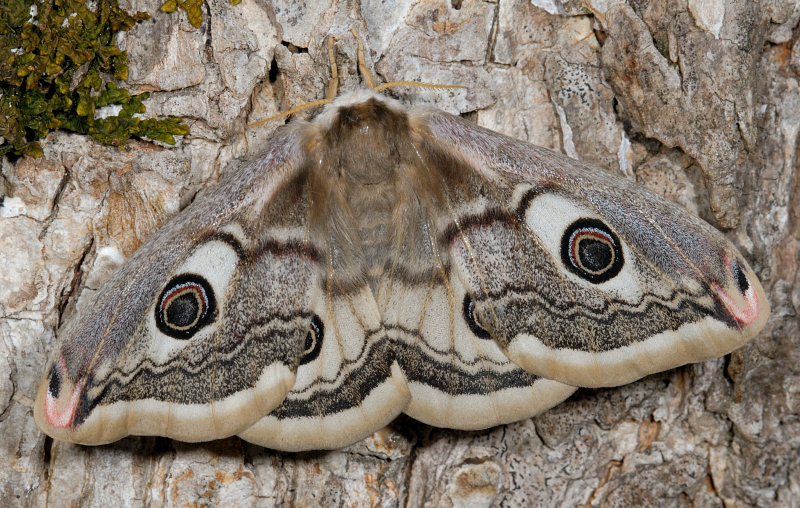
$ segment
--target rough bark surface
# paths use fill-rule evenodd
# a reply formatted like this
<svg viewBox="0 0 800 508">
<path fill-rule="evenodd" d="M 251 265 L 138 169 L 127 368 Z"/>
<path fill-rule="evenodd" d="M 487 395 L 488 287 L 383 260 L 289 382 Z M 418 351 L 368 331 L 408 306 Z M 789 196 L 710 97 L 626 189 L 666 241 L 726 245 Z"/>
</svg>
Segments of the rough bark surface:
<svg viewBox="0 0 800 508">
<path fill-rule="evenodd" d="M 338 1 L 246 0 L 233 7 L 224 0 L 209 0 L 202 28 L 194 30 L 182 15 L 159 12 L 160 0 L 131 0 L 126 7 L 153 15 L 118 41 L 128 52 L 131 68 L 128 86 L 134 91 L 151 91 L 149 114 L 184 116 L 192 131 L 174 147 L 131 141 L 124 150 L 105 147 L 78 136 L 55 133 L 44 142 L 45 158 L 2 162 L 0 222 L 0 506 L 181 506 L 185 505 L 418 506 L 800 506 L 800 195 L 798 191 L 800 115 L 800 6 L 792 0 L 580 0 L 458 0 Z M 403 100 L 432 103 L 488 127 L 596 163 L 667 196 L 726 231 L 750 261 L 763 282 L 773 309 L 767 328 L 747 346 L 725 358 L 680 368 L 615 389 L 583 390 L 555 409 L 532 419 L 475 433 L 431 428 L 404 417 L 372 437 L 339 452 L 280 454 L 233 438 L 205 444 L 185 444 L 162 438 L 131 438 L 96 448 L 51 441 L 39 432 L 32 418 L 32 400 L 58 327 L 154 229 L 213 184 L 224 171 L 263 149 L 276 125 L 247 128 L 247 124 L 323 95 L 329 79 L 326 36 L 338 36 L 337 56 L 344 89 L 359 86 L 351 26 L 365 38 L 369 59 L 380 78 L 466 85 L 455 91 L 400 90 Z"/>
</svg>

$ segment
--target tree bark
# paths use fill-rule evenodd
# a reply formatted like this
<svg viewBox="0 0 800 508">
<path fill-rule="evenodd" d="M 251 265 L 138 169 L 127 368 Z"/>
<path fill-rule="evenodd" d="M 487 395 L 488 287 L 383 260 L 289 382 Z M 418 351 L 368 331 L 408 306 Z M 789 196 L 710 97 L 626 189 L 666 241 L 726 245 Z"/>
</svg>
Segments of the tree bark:
<svg viewBox="0 0 800 508">
<path fill-rule="evenodd" d="M 193 29 L 182 13 L 162 14 L 159 0 L 131 0 L 125 8 L 149 12 L 153 18 L 120 37 L 118 44 L 129 53 L 131 92 L 151 91 L 148 114 L 182 116 L 192 129 L 175 147 L 135 141 L 118 151 L 76 135 L 53 132 L 44 143 L 45 158 L 2 161 L 0 239 L 0 506 L 298 505 L 413 506 L 800 506 L 800 255 L 800 195 L 798 188 L 800 113 L 800 6 L 790 0 L 728 1 L 517 0 L 496 2 L 471 0 L 311 2 L 245 0 L 238 5 L 209 0 L 201 29 Z M 88 447 L 52 441 L 39 432 L 33 421 L 31 405 L 58 327 L 157 228 L 239 162 L 258 155 L 281 120 L 252 128 L 248 124 L 324 95 L 330 76 L 326 37 L 336 36 L 341 91 L 360 87 L 351 27 L 364 38 L 369 63 L 382 81 L 402 80 L 464 85 L 465 89 L 397 89 L 396 94 L 409 104 L 430 103 L 495 130 L 595 163 L 671 198 L 726 232 L 760 276 L 773 310 L 768 326 L 748 345 L 726 357 L 672 370 L 615 389 L 581 390 L 563 404 L 533 419 L 474 433 L 433 428 L 403 417 L 373 436 L 342 451 L 280 454 L 233 438 L 191 445 L 162 438 L 129 437 L 111 445 Z"/>
</svg>

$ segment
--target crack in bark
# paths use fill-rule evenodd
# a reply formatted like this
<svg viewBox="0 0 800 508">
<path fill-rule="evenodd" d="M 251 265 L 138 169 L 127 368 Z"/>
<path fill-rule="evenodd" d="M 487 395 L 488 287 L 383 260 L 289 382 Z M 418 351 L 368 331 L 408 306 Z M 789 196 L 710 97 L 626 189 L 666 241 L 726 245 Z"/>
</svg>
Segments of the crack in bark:
<svg viewBox="0 0 800 508">
<path fill-rule="evenodd" d="M 63 289 L 57 303 L 57 318 L 56 329 L 61 327 L 64 312 L 67 306 L 76 290 L 80 285 L 84 275 L 83 265 L 89 252 L 91 251 L 94 245 L 94 237 L 91 237 L 89 243 L 81 253 L 80 257 L 75 265 L 73 269 L 73 275 L 68 286 Z"/>
<path fill-rule="evenodd" d="M 45 219 L 41 223 L 43 227 L 37 238 L 41 241 L 49 231 L 50 226 L 56 217 L 59 209 L 60 202 L 66 190 L 67 185 L 71 178 L 71 174 L 69 170 L 65 168 L 65 170 L 55 194 L 53 200 L 51 211 Z"/>
</svg>

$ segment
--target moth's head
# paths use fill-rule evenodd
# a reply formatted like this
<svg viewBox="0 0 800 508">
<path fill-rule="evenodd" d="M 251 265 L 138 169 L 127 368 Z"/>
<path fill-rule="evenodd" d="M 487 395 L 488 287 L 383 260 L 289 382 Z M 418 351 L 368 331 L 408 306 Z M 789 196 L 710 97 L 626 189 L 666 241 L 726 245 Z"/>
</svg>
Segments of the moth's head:
<svg viewBox="0 0 800 508">
<path fill-rule="evenodd" d="M 415 162 L 408 116 L 397 102 L 370 90 L 362 90 L 339 97 L 314 121 L 322 133 L 308 158 L 319 165 L 318 169 L 324 173 L 321 178 L 337 175 L 344 186 L 368 186 L 398 179 L 401 168 Z"/>
</svg>

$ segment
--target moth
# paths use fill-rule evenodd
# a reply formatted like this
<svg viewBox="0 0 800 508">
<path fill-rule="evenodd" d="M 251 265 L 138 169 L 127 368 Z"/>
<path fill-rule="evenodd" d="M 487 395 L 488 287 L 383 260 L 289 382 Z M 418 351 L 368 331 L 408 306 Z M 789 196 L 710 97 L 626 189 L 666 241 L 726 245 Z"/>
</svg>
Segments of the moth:
<svg viewBox="0 0 800 508">
<path fill-rule="evenodd" d="M 182 211 L 136 252 L 101 289 L 94 303 L 60 329 L 61 339 L 38 390 L 34 412 L 38 427 L 56 439 L 87 444 L 109 443 L 128 435 L 160 435 L 191 442 L 234 436 L 277 450 L 333 449 L 357 442 L 404 413 L 429 425 L 458 429 L 482 429 L 527 418 L 562 402 L 579 387 L 617 386 L 662 370 L 727 354 L 754 337 L 767 321 L 769 306 L 761 285 L 742 255 L 713 227 L 662 198 L 627 181 L 545 149 L 493 132 L 431 107 L 408 107 L 378 92 L 359 52 L 359 65 L 368 87 L 332 99 L 312 121 L 296 120 L 280 128 L 265 151 Z"/>
</svg>

